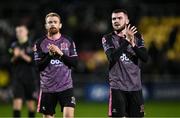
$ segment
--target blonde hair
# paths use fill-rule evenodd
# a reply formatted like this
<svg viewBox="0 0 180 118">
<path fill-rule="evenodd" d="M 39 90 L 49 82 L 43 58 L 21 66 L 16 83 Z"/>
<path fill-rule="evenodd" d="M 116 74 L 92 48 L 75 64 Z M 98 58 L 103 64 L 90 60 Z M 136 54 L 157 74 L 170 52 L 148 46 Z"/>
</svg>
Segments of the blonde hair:
<svg viewBox="0 0 180 118">
<path fill-rule="evenodd" d="M 50 17 L 58 17 L 58 18 L 61 23 L 61 19 L 60 15 L 54 12 L 51 12 L 47 14 L 45 18 L 45 22 L 47 18 Z"/>
</svg>

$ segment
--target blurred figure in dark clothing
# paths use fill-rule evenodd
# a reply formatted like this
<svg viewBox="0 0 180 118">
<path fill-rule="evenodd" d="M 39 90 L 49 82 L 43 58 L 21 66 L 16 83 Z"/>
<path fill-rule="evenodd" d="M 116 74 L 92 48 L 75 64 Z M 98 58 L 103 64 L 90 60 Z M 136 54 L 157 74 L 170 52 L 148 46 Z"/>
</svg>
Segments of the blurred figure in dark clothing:
<svg viewBox="0 0 180 118">
<path fill-rule="evenodd" d="M 13 79 L 13 117 L 17 117 L 16 118 L 21 116 L 21 111 L 23 103 L 23 99 L 27 100 L 27 105 L 29 112 L 29 117 L 31 118 L 35 117 L 35 100 L 34 95 L 36 84 L 35 85 L 36 74 L 35 67 L 33 63 L 33 53 L 31 44 L 28 38 L 28 30 L 26 26 L 24 25 L 20 25 L 16 27 L 16 35 L 17 41 L 13 42 L 11 45 L 10 51 L 12 55 L 11 62 L 13 66 L 12 65 Z"/>
</svg>

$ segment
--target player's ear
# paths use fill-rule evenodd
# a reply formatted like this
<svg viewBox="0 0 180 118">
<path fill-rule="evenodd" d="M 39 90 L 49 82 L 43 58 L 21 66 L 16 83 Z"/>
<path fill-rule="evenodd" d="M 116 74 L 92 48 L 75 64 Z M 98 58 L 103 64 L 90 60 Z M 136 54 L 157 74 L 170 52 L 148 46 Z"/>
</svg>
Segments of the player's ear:
<svg viewBox="0 0 180 118">
<path fill-rule="evenodd" d="M 29 34 L 29 30 L 27 28 L 26 30 L 27 36 Z"/>
<path fill-rule="evenodd" d="M 127 26 L 129 24 L 129 20 L 128 15 L 125 14 L 126 24 Z"/>
<path fill-rule="evenodd" d="M 47 29 L 47 24 L 43 25 L 45 26 L 45 29 Z"/>
<path fill-rule="evenodd" d="M 62 23 L 59 24 L 59 29 L 63 28 L 62 27 Z"/>
<path fill-rule="evenodd" d="M 126 24 L 129 24 L 129 18 L 126 19 Z"/>
</svg>

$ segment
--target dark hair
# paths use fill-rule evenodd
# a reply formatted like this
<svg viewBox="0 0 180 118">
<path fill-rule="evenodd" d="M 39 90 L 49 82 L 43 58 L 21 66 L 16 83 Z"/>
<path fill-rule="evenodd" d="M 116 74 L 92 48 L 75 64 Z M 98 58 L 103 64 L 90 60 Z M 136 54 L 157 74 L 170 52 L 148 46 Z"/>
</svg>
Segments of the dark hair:
<svg viewBox="0 0 180 118">
<path fill-rule="evenodd" d="M 14 27 L 22 27 L 22 26 L 27 28 L 28 30 L 28 25 L 26 23 L 18 22 L 15 24 L 14 23 Z"/>
<path fill-rule="evenodd" d="M 22 27 L 23 26 L 27 28 L 27 25 L 23 23 L 18 23 L 20 24 L 16 24 L 16 27 Z"/>
<path fill-rule="evenodd" d="M 117 13 L 122 12 L 127 15 L 128 15 L 127 11 L 124 9 L 115 9 L 115 11 L 114 9 L 112 13 Z"/>
</svg>

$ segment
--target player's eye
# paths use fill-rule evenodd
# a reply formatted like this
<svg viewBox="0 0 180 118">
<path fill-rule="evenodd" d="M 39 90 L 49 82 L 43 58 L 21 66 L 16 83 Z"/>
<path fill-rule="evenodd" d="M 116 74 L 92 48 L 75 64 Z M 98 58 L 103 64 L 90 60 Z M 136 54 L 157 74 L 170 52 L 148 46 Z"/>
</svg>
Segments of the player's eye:
<svg viewBox="0 0 180 118">
<path fill-rule="evenodd" d="M 112 18 L 112 20 L 117 20 L 115 19 L 121 20 L 123 18 L 121 17 L 116 17 Z"/>
<path fill-rule="evenodd" d="M 123 17 L 118 17 L 119 20 L 123 19 L 121 18 Z"/>
<path fill-rule="evenodd" d="M 52 24 L 52 21 L 49 21 L 48 24 Z"/>
<path fill-rule="evenodd" d="M 116 20 L 116 18 L 112 18 L 112 20 Z"/>
</svg>

